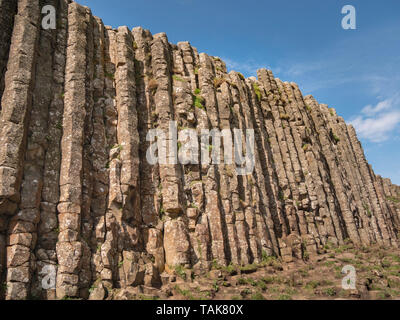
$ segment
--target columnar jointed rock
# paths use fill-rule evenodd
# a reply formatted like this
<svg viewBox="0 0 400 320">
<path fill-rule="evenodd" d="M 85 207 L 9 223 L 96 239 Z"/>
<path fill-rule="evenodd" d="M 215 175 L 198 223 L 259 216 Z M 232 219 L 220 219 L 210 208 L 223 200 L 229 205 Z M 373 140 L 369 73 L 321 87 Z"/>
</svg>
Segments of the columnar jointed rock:
<svg viewBox="0 0 400 320">
<path fill-rule="evenodd" d="M 296 84 L 283 82 L 266 69 L 258 70 L 258 78 L 245 79 L 239 72 L 227 72 L 224 61 L 198 52 L 187 41 L 172 45 L 164 33 L 153 35 L 139 27 L 134 29 L 105 27 L 99 18 L 93 17 L 89 9 L 68 0 L 34 1 L 30 0 L 0 1 L 0 95 L 1 99 L 0 132 L 0 276 L 7 289 L 1 296 L 8 299 L 79 297 L 93 299 L 105 299 L 112 288 L 142 285 L 157 286 L 179 265 L 199 273 L 205 272 L 213 265 L 258 263 L 266 255 L 280 255 L 284 261 L 313 258 L 326 243 L 342 244 L 347 238 L 359 245 L 378 244 L 397 247 L 400 224 L 400 187 L 374 174 L 352 127 L 347 125 L 336 113 L 310 96 L 303 97 Z M 233 136 L 234 129 L 255 129 L 254 171 L 246 175 L 237 175 L 235 163 L 210 164 L 199 156 L 197 163 L 151 164 L 147 161 L 150 129 L 163 130 L 167 136 L 166 151 L 178 151 L 181 145 L 175 145 L 167 132 L 188 129 L 224 130 Z M 57 12 L 57 29 L 43 30 L 40 23 L 41 5 L 54 5 Z M 212 154 L 219 147 L 199 136 L 195 136 Z M 168 152 L 167 160 L 177 160 Z M 169 127 L 172 120 L 178 125 Z"/>
</svg>

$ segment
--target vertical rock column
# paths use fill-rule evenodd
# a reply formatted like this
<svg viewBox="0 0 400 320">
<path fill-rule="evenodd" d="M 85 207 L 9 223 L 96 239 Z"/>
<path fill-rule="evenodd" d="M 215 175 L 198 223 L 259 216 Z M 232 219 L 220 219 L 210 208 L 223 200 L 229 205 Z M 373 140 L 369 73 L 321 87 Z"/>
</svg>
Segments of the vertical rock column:
<svg viewBox="0 0 400 320">
<path fill-rule="evenodd" d="M 6 69 L 11 40 L 13 23 L 14 17 L 16 13 L 17 9 L 17 0 L 0 0 L 0 102 L 4 88 L 4 77 Z M 0 109 L 1 111 L 1 104 Z"/>
<path fill-rule="evenodd" d="M 320 215 L 322 218 L 327 230 L 328 241 L 332 243 L 343 243 L 344 238 L 343 231 L 343 224 L 341 216 L 337 214 L 337 201 L 335 201 L 334 192 L 328 172 L 329 172 L 324 156 L 320 142 L 316 133 L 316 128 L 311 116 L 312 110 L 311 106 L 307 105 L 297 85 L 292 84 L 297 103 L 305 125 L 305 130 L 301 134 L 302 138 L 305 143 L 304 147 L 309 169 L 310 171 L 303 173 L 311 179 L 316 188 L 315 191 L 318 197 Z"/>
<path fill-rule="evenodd" d="M 311 140 L 306 129 L 303 117 L 298 107 L 298 102 L 292 89 L 291 84 L 284 82 L 281 89 L 284 93 L 285 113 L 291 118 L 288 122 L 293 140 L 292 153 L 292 162 L 294 163 L 296 184 L 299 183 L 299 193 L 293 204 L 296 208 L 299 221 L 299 229 L 301 237 L 306 244 L 307 249 L 313 249 L 313 243 L 325 244 L 329 236 L 334 236 L 334 232 L 332 229 L 332 224 L 327 210 L 322 208 L 325 206 L 324 195 L 319 199 L 315 192 L 314 180 L 309 173 L 310 169 L 306 160 L 307 152 L 312 152 Z M 297 154 L 293 158 L 293 149 Z M 312 250 L 308 250 L 308 254 L 312 254 Z M 315 180 L 320 177 L 316 174 Z"/>
<path fill-rule="evenodd" d="M 94 51 L 94 69 L 93 92 L 94 105 L 93 112 L 93 129 L 90 141 L 90 149 L 92 168 L 92 198 L 90 204 L 90 219 L 86 226 L 86 232 L 90 237 L 92 272 L 92 279 L 99 279 L 101 276 L 102 267 L 101 258 L 101 248 L 105 239 L 105 234 L 107 203 L 107 195 L 109 190 L 107 166 L 108 158 L 105 120 L 104 116 L 106 111 L 105 107 L 107 99 L 105 95 L 105 52 L 106 46 L 104 25 L 100 19 L 95 18 L 93 25 Z"/>
<path fill-rule="evenodd" d="M 216 146 L 210 147 L 211 143 L 207 141 L 205 147 L 210 153 L 210 164 L 201 163 L 202 169 L 203 179 L 205 194 L 205 212 L 208 220 L 211 239 L 211 245 L 212 259 L 220 265 L 225 265 L 227 262 L 227 247 L 228 243 L 225 240 L 224 230 L 225 228 L 225 219 L 223 216 L 222 206 L 220 200 L 219 166 L 213 163 L 212 152 Z M 203 121 L 199 116 L 199 128 L 212 130 L 219 129 L 218 108 L 216 95 L 214 85 L 215 73 L 212 58 L 203 52 L 200 56 L 199 81 L 199 87 L 201 90 L 201 95 L 205 102 L 205 115 L 203 112 Z"/>
<path fill-rule="evenodd" d="M 47 138 L 49 138 L 44 157 L 43 176 L 43 185 L 41 194 L 40 213 L 40 221 L 38 227 L 38 237 L 35 255 L 37 260 L 37 267 L 35 281 L 32 289 L 32 295 L 46 299 L 55 299 L 55 292 L 54 287 L 47 288 L 43 288 L 42 284 L 44 279 L 49 276 L 49 270 L 55 270 L 57 263 L 56 245 L 59 231 L 57 216 L 57 207 L 60 189 L 59 185 L 61 156 L 61 140 L 63 128 L 64 88 L 66 55 L 68 14 L 68 5 L 67 0 L 60 0 L 57 8 L 58 28 L 56 29 L 57 35 L 55 43 L 55 47 L 53 63 L 53 70 L 52 89 L 51 102 L 48 111 Z"/>
<path fill-rule="evenodd" d="M 82 200 L 82 188 L 83 148 L 86 94 L 85 86 L 87 61 L 86 60 L 86 34 L 87 30 L 86 9 L 73 2 L 69 4 L 68 13 L 68 42 L 66 63 L 63 126 L 63 134 L 61 144 L 60 197 L 58 206 L 59 234 L 56 248 L 59 266 L 57 274 L 57 286 L 56 293 L 58 298 L 79 296 L 79 272 L 81 268 L 82 246 L 80 239 Z"/>
<path fill-rule="evenodd" d="M 18 13 L 15 17 L 9 57 L 5 79 L 5 86 L 2 98 L 2 108 L 0 118 L 0 140 L 1 144 L 0 157 L 0 225 L 4 225 L 0 230 L 4 231 L 7 225 L 8 215 L 13 217 L 8 227 L 8 246 L 6 250 L 7 260 L 6 264 L 8 269 L 6 299 L 25 299 L 28 295 L 31 249 L 34 244 L 32 236 L 27 235 L 34 231 L 34 224 L 14 216 L 17 206 L 20 201 L 20 188 L 23 170 L 29 116 L 32 104 L 32 93 L 34 81 L 37 44 L 39 32 L 39 5 L 38 1 L 19 0 L 18 5 Z M 0 274 L 4 267 L 5 237 L 0 232 Z M 36 215 L 33 220 L 37 219 Z"/>
<path fill-rule="evenodd" d="M 160 187 L 159 168 L 159 164 L 150 164 L 147 159 L 146 155 L 151 143 L 146 139 L 149 131 L 157 126 L 158 115 L 155 109 L 154 98 L 158 84 L 153 75 L 152 64 L 151 46 L 152 36 L 150 32 L 139 27 L 132 29 L 134 40 L 133 46 L 135 50 L 135 73 L 137 101 L 138 123 L 138 128 L 140 140 L 139 152 L 140 162 L 139 170 L 140 178 L 141 210 L 141 215 L 143 227 L 142 231 L 144 239 L 144 245 L 148 253 L 153 256 L 154 263 L 159 273 L 163 272 L 165 267 L 165 256 L 163 246 L 163 223 L 161 220 L 161 199 L 162 197 Z M 145 281 L 146 286 L 148 280 L 153 281 L 156 277 L 146 276 Z M 149 265 L 148 270 L 152 269 Z"/>
<path fill-rule="evenodd" d="M 328 132 L 327 125 L 325 121 L 319 105 L 312 97 L 306 96 L 306 103 L 310 106 L 312 111 L 311 115 L 315 124 L 318 129 L 320 143 L 322 147 L 322 151 L 329 167 L 330 177 L 335 190 L 335 194 L 340 207 L 341 212 L 336 214 L 342 215 L 344 220 L 347 234 L 354 243 L 360 243 L 360 239 L 350 206 L 350 202 L 347 194 L 346 193 L 344 182 L 345 181 L 341 171 L 339 169 L 335 151 L 336 147 L 333 145 L 338 142 L 333 135 L 334 134 Z"/>
<path fill-rule="evenodd" d="M 302 216 L 301 211 L 303 211 L 307 224 L 308 232 L 307 249 L 310 254 L 316 243 L 318 246 L 329 241 L 333 243 L 337 243 L 343 240 L 339 221 L 336 214 L 334 205 L 329 201 L 329 197 L 333 198 L 331 189 L 326 172 L 325 165 L 320 156 L 321 150 L 319 141 L 313 132 L 313 124 L 310 118 L 308 107 L 305 104 L 301 92 L 296 84 L 291 83 L 289 89 L 287 86 L 287 91 L 292 92 L 293 95 L 288 94 L 294 102 L 295 116 L 302 122 L 297 127 L 298 134 L 297 138 L 301 140 L 302 146 L 298 150 L 304 176 L 309 195 L 309 199 L 303 199 L 299 205 L 301 208 L 299 215 L 301 220 Z M 315 219 L 318 214 L 318 222 L 322 230 L 321 234 L 325 235 L 320 239 L 321 243 L 318 243 L 317 233 L 315 229 L 317 228 Z M 301 155 L 304 151 L 304 161 Z"/>
<path fill-rule="evenodd" d="M 193 72 L 194 68 L 193 64 L 195 59 L 193 55 L 193 51 L 188 43 L 178 43 L 177 47 L 172 45 L 173 67 L 172 95 L 173 99 L 174 119 L 176 120 L 178 131 L 182 132 L 186 129 L 195 129 L 196 119 L 194 115 L 195 109 L 193 101 L 193 94 L 195 93 L 197 86 L 196 76 Z M 184 231 L 190 243 L 188 250 L 191 266 L 196 266 L 195 269 L 200 265 L 196 265 L 199 259 L 199 251 L 194 250 L 197 246 L 194 232 L 196 225 L 199 211 L 203 204 L 202 199 L 202 194 L 198 191 L 202 190 L 201 173 L 199 164 L 183 163 L 179 162 L 178 173 L 183 183 L 181 200 L 184 204 L 184 213 L 179 219 L 184 223 L 185 227 Z M 182 155 L 185 150 L 187 140 L 178 141 L 178 153 Z"/>
<path fill-rule="evenodd" d="M 43 182 L 43 171 L 45 150 L 53 141 L 53 137 L 49 135 L 47 129 L 49 109 L 53 93 L 51 84 L 53 79 L 53 58 L 54 53 L 53 49 L 57 32 L 54 30 L 47 30 L 40 28 L 40 39 L 38 44 L 41 49 L 37 54 L 36 69 L 41 71 L 35 74 L 34 90 L 32 107 L 28 126 L 27 149 L 25 155 L 25 160 L 23 170 L 23 178 L 21 188 L 21 200 L 19 205 L 20 209 L 19 213 L 13 217 L 11 226 L 20 225 L 9 230 L 9 244 L 27 246 L 32 252 L 36 246 L 37 234 L 37 225 L 40 219 L 40 206 Z M 32 274 L 36 271 L 36 256 L 32 253 L 29 260 L 28 266 L 13 268 L 8 268 L 8 281 L 24 283 L 26 289 L 31 291 L 33 297 L 40 297 L 30 289 L 31 287 Z M 56 1 L 52 1 L 51 5 L 56 6 Z M 10 282 L 9 286 L 14 286 Z M 24 228 L 20 228 L 23 224 Z"/>
<path fill-rule="evenodd" d="M 389 245 L 389 236 L 384 223 L 381 210 L 379 206 L 378 200 L 372 180 L 367 162 L 361 145 L 357 138 L 356 133 L 353 127 L 349 125 L 349 133 L 350 139 L 360 170 L 363 182 L 367 189 L 371 207 L 370 209 L 373 215 L 372 226 L 375 232 L 376 240 L 379 244 Z"/>
<path fill-rule="evenodd" d="M 170 268 L 180 265 L 190 266 L 189 247 L 189 242 L 186 225 L 182 218 L 184 210 L 182 198 L 182 184 L 179 165 L 170 163 L 176 161 L 175 156 L 177 153 L 177 145 L 172 144 L 167 135 L 167 158 L 168 164 L 160 164 L 160 174 L 162 201 L 162 212 L 165 216 L 164 229 L 164 245 L 166 265 Z M 155 101 L 156 113 L 158 114 L 159 124 L 158 128 L 162 130 L 166 135 L 175 128 L 169 128 L 169 122 L 175 120 L 174 115 L 172 95 L 172 90 L 173 86 L 171 76 L 172 57 L 169 43 L 165 33 L 154 35 L 154 39 L 151 47 L 153 75 L 158 84 L 155 96 Z"/>
<path fill-rule="evenodd" d="M 240 220 L 245 218 L 240 206 L 238 177 L 236 171 L 236 166 L 233 154 L 230 155 L 233 163 L 230 164 L 226 163 L 225 154 L 222 148 L 221 153 L 221 164 L 218 168 L 219 174 L 219 182 L 220 186 L 219 190 L 221 199 L 221 211 L 226 223 L 226 227 L 227 257 L 231 263 L 240 264 L 248 261 L 248 242 L 243 242 L 243 238 L 238 238 L 238 231 L 242 230 L 239 224 L 241 224 Z M 233 126 L 236 126 L 237 118 L 234 114 L 234 100 L 232 94 L 232 90 L 235 85 L 229 81 L 229 76 L 224 74 L 225 80 L 217 86 L 216 90 L 217 104 L 218 102 L 219 130 L 229 130 L 229 134 L 230 143 L 233 143 Z M 227 147 L 222 139 L 223 148 Z M 224 65 L 224 73 L 226 68 Z"/>
<path fill-rule="evenodd" d="M 96 252 L 93 257 L 96 273 L 96 278 L 99 278 L 107 289 L 111 289 L 115 286 L 113 280 L 117 281 L 118 275 L 117 265 L 118 261 L 117 245 L 118 237 L 118 228 L 114 212 L 121 210 L 122 198 L 120 183 L 120 161 L 118 158 L 118 148 L 114 148 L 117 144 L 117 131 L 118 115 L 116 107 L 115 92 L 115 72 L 116 68 L 115 64 L 116 56 L 116 33 L 110 26 L 105 27 L 104 39 L 105 43 L 104 50 L 104 120 L 106 143 L 106 149 L 108 152 L 105 168 L 108 186 L 108 195 L 106 199 L 106 213 L 104 219 L 104 240 L 97 245 Z M 101 230 L 103 228 L 100 220 L 97 226 Z"/>
<path fill-rule="evenodd" d="M 143 243 L 143 239 L 140 228 L 142 222 L 140 204 L 139 165 L 139 141 L 135 73 L 135 68 L 133 42 L 134 40 L 130 30 L 126 27 L 119 27 L 116 36 L 116 71 L 115 75 L 116 97 L 116 105 L 118 114 L 117 133 L 117 144 L 114 148 L 114 152 L 119 153 L 120 165 L 120 190 L 122 197 L 121 206 L 119 212 L 115 211 L 114 215 L 119 229 L 118 242 L 117 251 L 122 255 L 118 258 L 124 261 L 130 259 L 131 255 L 141 249 Z M 120 268 L 119 272 L 122 282 L 127 275 L 124 268 Z"/>
<path fill-rule="evenodd" d="M 250 180 L 252 188 L 253 198 L 253 206 L 255 206 L 256 212 L 257 226 L 259 238 L 261 242 L 261 252 L 262 256 L 267 255 L 279 255 L 279 247 L 275 232 L 274 218 L 276 206 L 273 205 L 275 199 L 271 201 L 272 198 L 277 195 L 276 189 L 274 193 L 271 184 L 271 168 L 268 170 L 268 165 L 269 157 L 268 153 L 269 147 L 267 140 L 268 136 L 263 126 L 263 117 L 260 113 L 261 102 L 267 99 L 264 88 L 260 82 L 250 78 L 247 82 L 247 86 L 249 93 L 249 99 L 251 103 L 249 109 L 245 109 L 247 121 L 251 121 L 255 131 L 255 166 L 254 179 Z"/>
<path fill-rule="evenodd" d="M 237 198 L 233 202 L 236 212 L 235 217 L 238 233 L 238 238 L 241 245 L 241 264 L 247 264 L 260 261 L 262 253 L 262 248 L 261 239 L 258 234 L 257 227 L 258 223 L 262 223 L 262 220 L 257 219 L 258 212 L 257 207 L 258 190 L 253 188 L 256 176 L 253 171 L 241 175 L 237 175 Z M 233 146 L 237 149 L 241 147 L 241 149 L 235 151 L 235 155 L 238 154 L 243 158 L 248 151 L 246 146 L 249 142 L 246 136 L 246 129 L 254 130 L 254 126 L 251 117 L 250 110 L 253 106 L 251 99 L 251 94 L 247 88 L 252 80 L 245 81 L 241 75 L 237 74 L 231 77 L 234 85 L 232 98 L 233 96 L 234 108 L 233 106 L 234 129 L 239 129 L 242 137 L 246 138 L 246 142 L 243 138 L 241 146 L 237 145 Z M 256 150 L 253 155 L 250 155 L 249 160 L 254 162 L 255 167 L 259 158 Z M 239 168 L 243 170 L 247 164 L 241 165 L 235 163 L 236 173 Z M 237 206 L 239 203 L 239 209 Z"/>
</svg>

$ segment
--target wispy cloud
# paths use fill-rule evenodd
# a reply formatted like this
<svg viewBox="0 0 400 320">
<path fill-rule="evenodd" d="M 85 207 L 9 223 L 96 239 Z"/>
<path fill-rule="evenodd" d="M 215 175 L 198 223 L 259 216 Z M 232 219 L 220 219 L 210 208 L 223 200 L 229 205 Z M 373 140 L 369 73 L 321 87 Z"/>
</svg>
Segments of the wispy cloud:
<svg viewBox="0 0 400 320">
<path fill-rule="evenodd" d="M 315 62 L 313 63 L 299 63 L 291 65 L 289 65 L 285 71 L 285 74 L 288 76 L 297 77 L 314 71 L 318 71 L 324 68 L 324 66 L 322 62 Z"/>
<path fill-rule="evenodd" d="M 363 108 L 360 114 L 350 121 L 350 122 L 355 128 L 360 137 L 375 143 L 383 142 L 396 135 L 396 129 L 398 129 L 400 125 L 400 94 L 396 94 L 394 97 L 381 101 L 375 105 L 369 105 Z"/>
<path fill-rule="evenodd" d="M 255 60 L 237 61 L 236 61 L 232 59 L 224 57 L 220 58 L 225 62 L 228 69 L 229 70 L 233 70 L 244 73 L 248 75 L 256 76 L 256 73 L 258 69 L 263 68 L 272 69 L 269 65 L 254 61 Z"/>
<path fill-rule="evenodd" d="M 394 99 L 387 99 L 385 100 L 380 102 L 374 106 L 370 105 L 367 106 L 362 109 L 362 113 L 369 115 L 374 115 L 380 112 L 391 108 L 393 104 Z"/>
</svg>

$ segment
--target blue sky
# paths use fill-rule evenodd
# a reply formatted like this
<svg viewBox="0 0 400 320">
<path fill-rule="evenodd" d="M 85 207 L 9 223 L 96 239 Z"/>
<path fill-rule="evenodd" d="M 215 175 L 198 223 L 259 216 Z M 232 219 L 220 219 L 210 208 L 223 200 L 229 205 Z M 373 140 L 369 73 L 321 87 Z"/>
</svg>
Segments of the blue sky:
<svg viewBox="0 0 400 320">
<path fill-rule="evenodd" d="M 297 82 L 305 95 L 312 94 L 320 102 L 335 108 L 345 120 L 354 124 L 369 161 L 377 174 L 391 178 L 394 183 L 400 184 L 400 0 L 338 0 L 326 1 L 316 0 L 259 1 L 191 0 L 147 0 L 143 1 L 123 0 L 76 0 L 81 4 L 89 6 L 94 14 L 102 18 L 105 24 L 115 27 L 126 25 L 130 27 L 141 26 L 154 33 L 166 32 L 170 42 L 188 41 L 201 52 L 220 57 L 226 62 L 229 69 L 239 71 L 248 76 L 255 75 L 258 68 L 269 67 L 281 80 Z M 341 26 L 341 8 L 348 3 L 356 8 L 357 30 L 344 30 Z"/>
</svg>

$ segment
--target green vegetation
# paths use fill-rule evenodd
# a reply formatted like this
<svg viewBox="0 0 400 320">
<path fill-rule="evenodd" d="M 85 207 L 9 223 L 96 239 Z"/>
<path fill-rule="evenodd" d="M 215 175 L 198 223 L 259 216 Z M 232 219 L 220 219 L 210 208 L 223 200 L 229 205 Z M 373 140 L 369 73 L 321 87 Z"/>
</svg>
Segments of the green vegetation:
<svg viewBox="0 0 400 320">
<path fill-rule="evenodd" d="M 159 297 L 153 296 L 148 296 L 141 294 L 138 296 L 139 300 L 159 300 Z"/>
<path fill-rule="evenodd" d="M 110 149 L 119 149 L 117 150 L 121 151 L 123 150 L 123 146 L 121 144 L 117 144 L 115 145 Z"/>
<path fill-rule="evenodd" d="M 194 298 L 190 291 L 188 290 L 183 289 L 181 288 L 177 285 L 175 285 L 174 289 L 180 294 L 183 296 L 187 297 L 192 300 L 194 299 Z"/>
<path fill-rule="evenodd" d="M 110 79 L 113 80 L 114 80 L 115 76 L 115 75 L 116 74 L 112 73 L 105 72 L 105 76 Z"/>
<path fill-rule="evenodd" d="M 215 88 L 219 88 L 226 80 L 223 78 L 216 77 L 215 79 L 214 77 L 214 82 L 213 80 L 214 86 Z"/>
<path fill-rule="evenodd" d="M 219 291 L 219 287 L 217 279 L 216 281 L 215 279 L 212 287 L 215 292 L 218 292 Z"/>
<path fill-rule="evenodd" d="M 253 83 L 253 88 L 257 97 L 257 98 L 260 103 L 261 99 L 261 91 L 259 87 L 256 83 Z"/>
<path fill-rule="evenodd" d="M 324 289 L 323 293 L 326 295 L 331 296 L 335 296 L 336 294 L 336 289 L 331 287 L 329 288 Z"/>
<path fill-rule="evenodd" d="M 194 106 L 200 109 L 205 110 L 204 101 L 204 99 L 202 97 L 195 95 L 193 97 L 193 102 Z"/>
<path fill-rule="evenodd" d="M 399 198 L 391 197 L 390 197 L 385 198 L 389 201 L 396 203 L 400 203 L 400 199 Z"/>
<path fill-rule="evenodd" d="M 264 296 L 259 292 L 255 293 L 251 295 L 251 300 L 265 300 Z"/>
<path fill-rule="evenodd" d="M 176 75 L 174 75 L 172 76 L 173 80 L 182 82 L 186 82 L 186 80 Z"/>
<path fill-rule="evenodd" d="M 290 295 L 286 294 L 282 294 L 278 296 L 277 300 L 292 300 L 292 297 Z"/>
<path fill-rule="evenodd" d="M 240 267 L 240 271 L 243 272 L 255 272 L 257 270 L 258 266 L 255 264 L 248 264 L 250 265 L 242 266 Z"/>
<path fill-rule="evenodd" d="M 367 215 L 370 219 L 372 217 L 372 213 L 368 205 L 364 203 L 363 202 L 363 206 L 367 213 Z"/>
<path fill-rule="evenodd" d="M 245 78 L 242 73 L 238 72 L 238 76 L 239 76 L 241 80 L 245 80 Z"/>
<path fill-rule="evenodd" d="M 185 268 L 181 265 L 177 265 L 172 269 L 174 269 L 177 275 L 184 280 L 186 280 L 186 273 Z"/>
<path fill-rule="evenodd" d="M 332 137 L 336 144 L 337 143 L 341 140 L 340 139 L 335 133 L 332 133 Z"/>
</svg>

